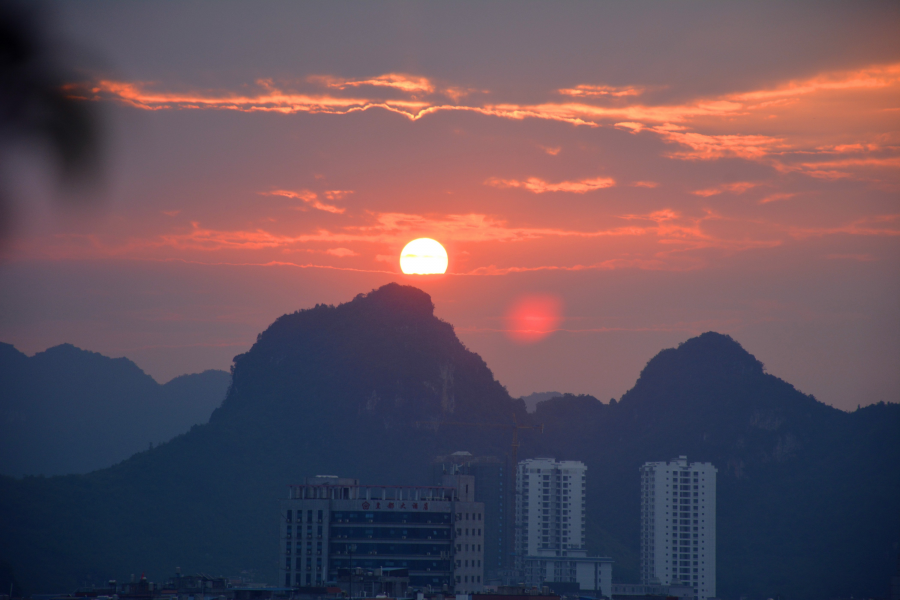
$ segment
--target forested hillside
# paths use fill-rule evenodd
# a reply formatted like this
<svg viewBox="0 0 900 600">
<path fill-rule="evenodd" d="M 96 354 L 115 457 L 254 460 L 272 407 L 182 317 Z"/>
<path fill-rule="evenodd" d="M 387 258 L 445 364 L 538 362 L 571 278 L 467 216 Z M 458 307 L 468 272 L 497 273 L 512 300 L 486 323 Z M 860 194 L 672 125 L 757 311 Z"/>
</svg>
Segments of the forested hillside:
<svg viewBox="0 0 900 600">
<path fill-rule="evenodd" d="M 33 591 L 64 591 L 90 580 L 99 582 L 141 571 L 158 580 L 175 569 L 227 574 L 251 571 L 274 582 L 277 554 L 277 506 L 288 485 L 320 472 L 355 477 L 367 483 L 408 484 L 428 482 L 431 457 L 459 450 L 503 456 L 511 440 L 489 428 L 416 425 L 420 421 L 519 422 L 545 423 L 544 432 L 524 435 L 520 459 L 539 455 L 581 460 L 588 464 L 588 535 L 591 549 L 614 557 L 616 580 L 633 580 L 637 577 L 639 500 L 638 467 L 643 462 L 687 454 L 691 460 L 712 461 L 718 469 L 718 591 L 725 598 L 814 598 L 885 593 L 900 532 L 900 405 L 875 405 L 847 414 L 824 405 L 765 372 L 761 364 L 729 337 L 710 332 L 659 354 L 648 363 L 636 385 L 616 403 L 604 404 L 593 398 L 567 396 L 543 402 L 529 415 L 522 400 L 511 398 L 482 360 L 459 343 L 451 325 L 435 318 L 430 297 L 414 288 L 391 284 L 339 306 L 322 305 L 281 317 L 260 335 L 252 350 L 235 358 L 232 388 L 208 423 L 112 467 L 85 475 L 48 478 L 0 479 L 0 557 L 9 562 L 16 577 Z"/>
</svg>

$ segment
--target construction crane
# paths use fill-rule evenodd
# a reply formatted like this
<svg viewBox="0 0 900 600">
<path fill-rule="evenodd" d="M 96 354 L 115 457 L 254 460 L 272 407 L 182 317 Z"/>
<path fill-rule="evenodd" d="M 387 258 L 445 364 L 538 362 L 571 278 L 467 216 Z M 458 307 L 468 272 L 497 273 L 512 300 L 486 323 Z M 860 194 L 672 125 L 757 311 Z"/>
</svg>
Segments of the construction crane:
<svg viewBox="0 0 900 600">
<path fill-rule="evenodd" d="M 507 470 L 508 474 L 507 504 L 505 513 L 506 521 L 506 529 L 507 557 L 511 555 L 514 550 L 514 528 L 513 517 L 515 506 L 514 500 L 516 492 L 516 478 L 518 462 L 517 458 L 519 445 L 518 431 L 533 429 L 543 433 L 544 428 L 543 424 L 535 425 L 522 425 L 518 423 L 515 413 L 512 413 L 512 423 L 487 423 L 446 421 L 436 422 L 428 422 L 416 421 L 416 425 L 426 425 L 438 427 L 442 425 L 485 427 L 491 428 L 512 429 L 513 433 L 510 455 L 510 466 Z"/>
</svg>

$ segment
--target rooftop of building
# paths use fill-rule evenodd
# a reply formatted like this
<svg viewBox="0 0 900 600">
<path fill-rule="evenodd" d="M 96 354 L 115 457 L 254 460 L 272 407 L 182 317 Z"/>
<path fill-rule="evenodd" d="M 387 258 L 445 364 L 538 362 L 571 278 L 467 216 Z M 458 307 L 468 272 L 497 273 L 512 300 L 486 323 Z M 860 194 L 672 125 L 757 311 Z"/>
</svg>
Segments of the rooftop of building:
<svg viewBox="0 0 900 600">
<path fill-rule="evenodd" d="M 495 456 L 481 456 L 475 455 L 467 451 L 458 451 L 449 455 L 439 456 L 432 461 L 436 464 L 445 463 L 465 464 L 498 463 L 502 465 L 505 461 Z"/>
<path fill-rule="evenodd" d="M 361 500 L 391 500 L 414 501 L 454 501 L 458 499 L 458 492 L 455 487 L 441 486 L 412 486 L 343 484 L 326 482 L 289 485 L 289 499 Z"/>
</svg>

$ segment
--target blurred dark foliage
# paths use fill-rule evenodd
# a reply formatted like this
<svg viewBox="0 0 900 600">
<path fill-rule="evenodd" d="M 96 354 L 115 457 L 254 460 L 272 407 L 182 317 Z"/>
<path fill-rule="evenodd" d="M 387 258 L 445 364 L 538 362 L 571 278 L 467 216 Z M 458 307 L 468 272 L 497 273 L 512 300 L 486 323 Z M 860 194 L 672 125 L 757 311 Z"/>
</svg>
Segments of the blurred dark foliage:
<svg viewBox="0 0 900 600">
<path fill-rule="evenodd" d="M 77 53 L 53 37 L 48 21 L 48 13 L 36 4 L 7 0 L 0 0 L 0 144 L 5 152 L 24 142 L 37 141 L 47 148 L 58 167 L 62 185 L 74 186 L 93 182 L 99 177 L 103 144 L 96 104 L 85 100 L 76 76 L 73 58 Z M 0 181 L 0 236 L 8 234 L 11 227 L 12 209 L 9 192 Z M 67 199 L 78 197 L 66 195 Z"/>
<path fill-rule="evenodd" d="M 25 597 L 26 593 L 19 584 L 15 577 L 12 566 L 7 561 L 0 561 L 0 594 L 10 595 L 10 598 L 20 598 Z"/>
<path fill-rule="evenodd" d="M 251 568 L 272 582 L 278 565 L 278 503 L 288 484 L 322 473 L 361 478 L 364 483 L 428 484 L 432 457 L 459 450 L 503 457 L 511 436 L 492 428 L 416 425 L 417 421 L 509 422 L 514 413 L 519 422 L 544 423 L 544 433 L 524 432 L 519 457 L 549 456 L 583 461 L 588 465 L 587 526 L 589 551 L 614 557 L 614 580 L 638 580 L 641 463 L 687 454 L 690 460 L 711 461 L 718 469 L 718 597 L 806 599 L 883 596 L 895 563 L 893 544 L 900 535 L 900 404 L 878 404 L 847 413 L 823 404 L 764 371 L 763 365 L 729 337 L 709 332 L 659 354 L 648 363 L 634 387 L 616 403 L 604 404 L 589 396 L 565 396 L 540 403 L 532 415 L 497 382 L 483 360 L 460 344 L 451 326 L 434 316 L 430 296 L 414 288 L 392 284 L 338 306 L 322 305 L 281 317 L 261 334 L 251 350 L 235 358 L 232 389 L 209 423 L 108 469 L 76 477 L 0 479 L 0 552 L 23 584 L 37 591 L 66 591 L 90 579 L 98 583 L 139 571 L 158 581 L 175 569 L 232 574 Z"/>
</svg>

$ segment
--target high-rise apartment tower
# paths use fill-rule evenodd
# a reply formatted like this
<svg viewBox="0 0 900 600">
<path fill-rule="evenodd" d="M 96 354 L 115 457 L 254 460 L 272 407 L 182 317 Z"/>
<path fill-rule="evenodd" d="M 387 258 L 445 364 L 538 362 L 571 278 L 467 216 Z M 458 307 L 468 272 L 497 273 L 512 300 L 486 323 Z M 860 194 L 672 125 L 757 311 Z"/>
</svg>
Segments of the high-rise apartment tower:
<svg viewBox="0 0 900 600">
<path fill-rule="evenodd" d="M 572 549 L 584 549 L 585 529 L 584 530 L 586 466 L 578 461 L 557 461 L 551 458 L 536 458 L 519 462 L 517 474 L 516 507 L 516 557 L 547 555 L 557 555 L 556 551 Z"/>
<path fill-rule="evenodd" d="M 520 461 L 517 472 L 516 517 L 516 566 L 525 585 L 541 587 L 547 585 L 572 592 L 598 593 L 607 597 L 611 593 L 612 559 L 605 557 L 588 557 L 585 548 L 585 513 L 586 465 L 576 461 L 557 461 L 548 457 Z"/>
<path fill-rule="evenodd" d="M 667 462 L 647 462 L 641 468 L 641 583 L 669 585 L 681 583 L 692 586 L 696 600 L 704 600 L 716 596 L 716 469 L 711 463 L 689 463 L 685 455 Z"/>
</svg>

